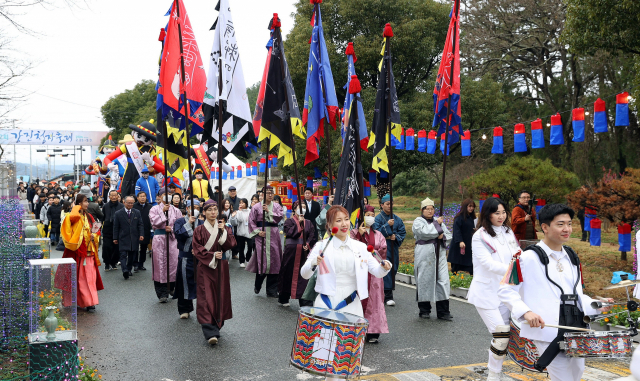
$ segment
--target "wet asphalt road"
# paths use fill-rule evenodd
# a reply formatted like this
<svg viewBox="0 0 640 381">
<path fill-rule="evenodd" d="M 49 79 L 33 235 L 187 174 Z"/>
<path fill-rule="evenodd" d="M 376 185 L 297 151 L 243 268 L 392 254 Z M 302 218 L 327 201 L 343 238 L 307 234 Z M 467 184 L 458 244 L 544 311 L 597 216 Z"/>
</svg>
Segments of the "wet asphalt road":
<svg viewBox="0 0 640 381">
<path fill-rule="evenodd" d="M 259 296 L 253 293 L 254 275 L 240 268 L 237 260 L 231 260 L 230 267 L 233 310 L 234 318 L 225 323 L 219 345 L 212 347 L 207 344 L 194 314 L 187 320 L 180 320 L 175 299 L 165 305 L 157 302 L 151 277 L 151 261 L 147 259 L 147 271 L 138 273 L 125 282 L 120 269 L 104 273 L 100 267 L 105 289 L 99 292 L 100 303 L 95 311 L 90 313 L 83 310 L 78 311 L 79 345 L 84 348 L 83 357 L 103 375 L 103 380 L 294 380 L 323 379 L 300 371 L 288 365 L 298 316 L 298 304 L 293 300 L 289 309 L 279 306 L 276 299 L 266 298 L 264 288 Z M 391 333 L 382 335 L 379 345 L 367 344 L 364 352 L 363 369 L 365 374 L 387 373 L 486 362 L 490 336 L 472 305 L 452 300 L 450 307 L 454 322 L 419 319 L 414 289 L 398 285 L 395 294 L 396 306 L 386 308 Z"/>
</svg>

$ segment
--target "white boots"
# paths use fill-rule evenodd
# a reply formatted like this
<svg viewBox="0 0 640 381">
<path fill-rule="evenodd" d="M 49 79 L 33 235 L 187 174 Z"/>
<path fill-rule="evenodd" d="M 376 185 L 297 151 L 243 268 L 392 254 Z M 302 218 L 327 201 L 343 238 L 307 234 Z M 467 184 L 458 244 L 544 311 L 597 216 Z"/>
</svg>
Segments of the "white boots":
<svg viewBox="0 0 640 381">
<path fill-rule="evenodd" d="M 500 381 L 501 379 L 501 373 L 494 372 L 490 370 L 489 369 L 488 374 L 487 381 Z"/>
</svg>

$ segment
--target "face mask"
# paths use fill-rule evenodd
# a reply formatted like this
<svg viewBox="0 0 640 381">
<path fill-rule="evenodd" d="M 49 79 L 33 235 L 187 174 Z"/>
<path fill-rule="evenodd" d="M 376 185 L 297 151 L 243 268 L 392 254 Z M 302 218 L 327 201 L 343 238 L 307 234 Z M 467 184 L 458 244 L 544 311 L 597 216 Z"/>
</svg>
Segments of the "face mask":
<svg viewBox="0 0 640 381">
<path fill-rule="evenodd" d="M 296 209 L 298 215 L 299 215 L 303 216 L 306 212 L 306 209 L 302 209 L 302 210 L 301 212 L 299 208 Z"/>
<path fill-rule="evenodd" d="M 373 225 L 375 221 L 375 217 L 371 216 L 365 216 L 364 219 L 365 224 L 369 227 Z"/>
<path fill-rule="evenodd" d="M 199 211 L 198 210 L 194 210 L 194 217 L 197 218 L 198 218 L 199 214 Z"/>
</svg>

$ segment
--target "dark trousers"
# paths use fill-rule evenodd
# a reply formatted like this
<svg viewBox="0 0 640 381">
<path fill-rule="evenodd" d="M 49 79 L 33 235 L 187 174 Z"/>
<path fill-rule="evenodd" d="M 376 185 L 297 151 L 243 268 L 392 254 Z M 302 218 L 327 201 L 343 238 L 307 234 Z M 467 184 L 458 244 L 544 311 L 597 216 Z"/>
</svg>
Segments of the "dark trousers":
<svg viewBox="0 0 640 381">
<path fill-rule="evenodd" d="M 254 238 L 248 239 L 247 239 L 246 243 L 247 245 L 246 262 L 249 262 L 250 259 L 254 253 L 256 248 L 255 243 L 255 236 Z"/>
<path fill-rule="evenodd" d="M 224 326 L 224 322 L 223 321 L 219 328 L 214 322 L 214 324 L 202 324 L 202 329 L 205 339 L 208 340 L 213 337 L 219 338 L 220 336 L 220 329 Z M 215 322 L 215 318 L 214 321 Z"/>
<path fill-rule="evenodd" d="M 277 291 L 278 287 L 279 279 L 279 274 L 256 274 L 255 281 L 255 289 L 260 291 L 265 278 L 267 279 L 266 292 L 268 296 L 274 297 L 278 295 Z"/>
<path fill-rule="evenodd" d="M 249 259 L 251 255 L 250 250 L 247 254 L 245 259 L 245 247 L 247 246 L 247 242 L 250 238 L 239 236 L 235 236 L 237 244 L 233 250 L 235 250 L 234 254 L 232 255 L 240 257 L 239 258 L 239 263 L 244 263 Z"/>
<path fill-rule="evenodd" d="M 193 311 L 194 310 L 193 301 L 194 300 L 187 299 L 183 299 L 181 295 L 179 295 L 177 299 L 177 302 L 178 312 L 180 315 L 185 313 L 189 313 Z"/>
<path fill-rule="evenodd" d="M 110 265 L 108 266 L 115 267 L 119 260 L 120 256 L 119 249 L 118 245 L 113 243 L 113 237 L 105 236 L 104 239 L 103 251 L 102 255 L 105 266 Z"/>
<path fill-rule="evenodd" d="M 169 298 L 170 296 L 169 290 L 167 288 L 167 283 L 162 283 L 155 281 L 154 282 L 154 286 L 156 294 L 158 298 L 158 299 L 165 298 Z M 171 290 L 172 294 L 175 289 L 175 282 L 171 282 L 169 285 Z"/>
<path fill-rule="evenodd" d="M 51 227 L 50 236 L 50 241 L 51 243 L 55 243 L 59 240 L 60 234 L 60 225 L 53 225 L 52 223 Z"/>
<path fill-rule="evenodd" d="M 127 272 L 132 273 L 132 269 L 136 258 L 137 252 L 138 251 L 120 251 L 120 258 L 121 268 L 123 273 Z"/>
<path fill-rule="evenodd" d="M 46 238 L 47 237 L 49 229 L 49 228 L 48 224 L 43 224 L 44 228 L 44 233 Z"/>
<path fill-rule="evenodd" d="M 393 290 L 389 290 L 385 289 L 384 292 L 384 301 L 385 303 L 390 300 L 393 300 Z"/>
<path fill-rule="evenodd" d="M 445 300 L 441 301 L 435 301 L 436 307 L 437 316 L 440 317 L 450 313 L 449 308 L 449 300 Z M 421 314 L 430 314 L 432 309 L 430 301 L 424 302 L 418 302 L 418 306 Z"/>
<path fill-rule="evenodd" d="M 149 242 L 150 241 L 146 239 L 142 241 L 141 241 L 139 246 L 139 250 L 137 254 L 137 260 L 134 261 L 134 265 L 138 267 L 143 267 L 143 265 L 145 261 L 147 253 L 147 249 Z"/>
</svg>

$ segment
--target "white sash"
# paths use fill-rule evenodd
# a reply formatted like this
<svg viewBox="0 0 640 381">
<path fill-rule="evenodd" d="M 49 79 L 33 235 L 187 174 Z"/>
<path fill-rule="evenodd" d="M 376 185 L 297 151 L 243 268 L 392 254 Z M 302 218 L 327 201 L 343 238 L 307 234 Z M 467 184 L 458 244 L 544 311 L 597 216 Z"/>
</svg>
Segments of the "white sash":
<svg viewBox="0 0 640 381">
<path fill-rule="evenodd" d="M 144 164 L 144 161 L 141 156 L 142 156 L 139 150 L 136 142 L 132 142 L 128 144 L 126 144 L 127 150 L 128 153 L 132 160 L 132 162 L 137 170 L 140 177 L 142 177 L 142 172 Z"/>
<path fill-rule="evenodd" d="M 217 224 L 215 226 L 210 224 L 208 220 L 205 220 L 204 225 L 205 229 L 211 234 L 209 238 L 204 246 L 207 251 L 210 251 L 215 244 L 218 233 L 218 229 Z M 227 233 L 226 229 L 223 229 L 223 232 L 219 240 L 219 244 L 222 245 L 226 242 L 227 237 Z M 213 259 L 208 266 L 214 270 L 217 266 L 218 261 L 214 254 Z"/>
</svg>

